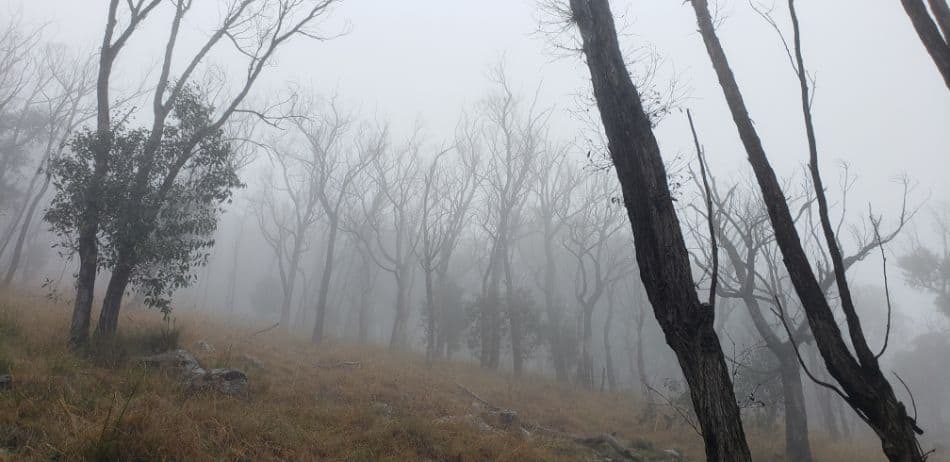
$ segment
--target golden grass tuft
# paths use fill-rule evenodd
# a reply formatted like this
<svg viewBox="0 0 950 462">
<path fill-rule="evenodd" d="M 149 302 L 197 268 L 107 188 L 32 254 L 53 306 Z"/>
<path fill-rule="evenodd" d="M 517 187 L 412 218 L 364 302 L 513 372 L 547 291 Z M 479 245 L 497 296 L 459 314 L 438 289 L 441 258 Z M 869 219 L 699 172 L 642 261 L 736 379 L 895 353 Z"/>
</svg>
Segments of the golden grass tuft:
<svg viewBox="0 0 950 462">
<path fill-rule="evenodd" d="M 460 362 L 439 362 L 429 369 L 419 354 L 391 352 L 381 348 L 334 343 L 319 346 L 272 331 L 248 337 L 257 328 L 191 314 L 178 314 L 175 329 L 163 324 L 157 312 L 126 311 L 122 316 L 119 340 L 79 353 L 67 351 L 64 340 L 70 309 L 39 297 L 0 294 L 0 373 L 7 369 L 14 375 L 14 390 L 0 391 L 0 460 L 202 460 L 459 461 L 525 461 L 596 460 L 594 453 L 566 441 L 500 432 L 483 432 L 459 420 L 439 424 L 435 419 L 472 413 L 472 399 L 455 385 L 459 382 L 498 406 L 516 409 L 523 420 L 575 434 L 613 433 L 644 448 L 674 448 L 691 460 L 703 460 L 701 439 L 687 426 L 656 429 L 653 422 L 638 423 L 640 403 L 632 395 L 588 392 L 574 389 L 537 376 L 515 380 Z M 247 399 L 184 392 L 173 372 L 143 369 L 131 357 L 167 347 L 177 340 L 208 367 L 232 366 L 248 372 L 251 390 Z M 817 460 L 882 460 L 874 443 L 837 445 L 816 441 Z M 782 434 L 750 431 L 756 460 L 781 460 Z M 322 368 L 316 366 L 340 361 L 360 361 L 359 368 Z M 199 338 L 210 342 L 216 350 L 205 354 L 191 347 Z"/>
</svg>

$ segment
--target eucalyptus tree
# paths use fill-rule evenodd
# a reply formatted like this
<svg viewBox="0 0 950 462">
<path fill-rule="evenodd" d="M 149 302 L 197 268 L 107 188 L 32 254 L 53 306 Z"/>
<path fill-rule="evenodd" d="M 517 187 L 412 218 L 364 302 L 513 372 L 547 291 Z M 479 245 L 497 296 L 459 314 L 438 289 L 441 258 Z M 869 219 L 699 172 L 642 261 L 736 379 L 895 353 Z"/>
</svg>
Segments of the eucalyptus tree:
<svg viewBox="0 0 950 462">
<path fill-rule="evenodd" d="M 930 11 L 923 0 L 901 0 L 902 5 L 918 36 L 944 80 L 946 85 L 950 90 L 950 7 L 945 0 L 928 0 Z"/>
<path fill-rule="evenodd" d="M 618 39 L 613 17 L 607 0 L 570 0 L 569 5 L 560 10 L 580 31 L 581 48 L 586 59 L 612 162 L 620 183 L 622 198 L 632 228 L 639 272 L 656 317 L 670 346 L 676 355 L 690 390 L 690 396 L 704 441 L 708 460 L 737 461 L 751 460 L 728 367 L 714 325 L 715 314 L 714 295 L 706 302 L 701 302 L 696 292 L 687 249 L 668 182 L 668 176 L 653 129 L 653 124 L 644 106 L 640 91 L 631 79 Z"/>
<path fill-rule="evenodd" d="M 417 259 L 424 275 L 426 326 L 426 358 L 429 363 L 440 354 L 439 342 L 440 330 L 443 326 L 444 293 L 447 289 L 449 264 L 469 217 L 471 207 L 477 188 L 477 160 L 466 154 L 472 151 L 459 150 L 459 161 L 448 164 L 442 159 L 456 147 L 443 148 L 434 155 L 423 175 L 419 230 L 421 242 L 415 248 Z"/>
<path fill-rule="evenodd" d="M 298 37 L 317 38 L 316 24 L 328 13 L 337 0 L 287 1 L 259 0 L 234 0 L 222 9 L 221 18 L 197 49 L 185 57 L 180 55 L 179 41 L 182 23 L 192 20 L 194 0 L 184 0 L 169 3 L 173 11 L 167 27 L 167 39 L 152 97 L 151 114 L 152 124 L 138 159 L 128 195 L 132 203 L 149 203 L 124 220 L 123 226 L 134 232 L 123 233 L 121 242 L 117 242 L 116 260 L 105 264 L 114 269 L 100 316 L 98 332 L 107 336 L 115 333 L 122 296 L 135 268 L 143 262 L 135 247 L 142 242 L 150 240 L 161 226 L 161 217 L 165 210 L 175 208 L 169 200 L 183 170 L 202 149 L 202 144 L 217 134 L 235 112 L 247 111 L 243 103 L 257 80 L 282 46 Z M 76 293 L 69 341 L 74 345 L 83 344 L 87 339 L 96 274 L 101 265 L 99 247 L 100 223 L 106 213 L 103 185 L 110 172 L 115 132 L 110 91 L 113 68 L 121 52 L 147 19 L 165 2 L 161 0 L 110 0 L 99 58 L 97 82 L 97 113 L 91 173 L 84 181 L 79 220 L 75 222 L 75 248 L 80 258 Z M 235 92 L 216 101 L 218 109 L 208 112 L 200 109 L 203 126 L 178 143 L 176 155 L 165 155 L 166 122 L 187 95 L 212 51 L 227 47 L 245 60 L 244 72 L 238 79 Z M 184 63 L 184 67 L 176 71 L 173 63 Z M 186 114 L 179 114 L 184 122 L 190 117 Z M 155 181 L 159 184 L 155 192 L 151 186 Z M 196 109 L 203 105 L 191 105 Z"/>
<path fill-rule="evenodd" d="M 340 136 L 338 124 L 326 121 L 341 120 L 337 101 L 334 97 L 329 103 L 329 114 L 294 119 L 294 124 L 306 141 L 306 145 L 311 154 L 311 166 L 315 175 L 314 195 L 323 212 L 326 228 L 325 248 L 315 310 L 316 318 L 311 337 L 313 342 L 322 341 L 338 241 L 338 237 L 342 227 L 343 208 L 354 203 L 353 196 L 359 193 L 360 182 L 365 172 L 373 163 L 375 159 L 383 155 L 386 147 L 386 131 L 375 133 L 364 125 L 356 129 L 345 145 L 336 150 L 335 139 Z"/>
<path fill-rule="evenodd" d="M 576 192 L 584 177 L 579 169 L 571 160 L 569 145 L 552 143 L 545 148 L 543 154 L 538 157 L 538 173 L 532 186 L 534 210 L 536 225 L 540 227 L 544 257 L 543 268 L 539 273 L 544 275 L 540 285 L 544 298 L 544 307 L 547 319 L 547 337 L 551 357 L 557 380 L 568 381 L 568 369 L 567 352 L 574 337 L 567 334 L 571 323 L 565 321 L 564 305 L 558 286 L 557 243 L 569 220 L 584 209 L 576 201 Z"/>
<path fill-rule="evenodd" d="M 79 126 L 89 120 L 93 115 L 90 97 L 95 88 L 94 68 L 90 59 L 82 57 L 71 57 L 64 47 L 48 46 L 42 56 L 41 64 L 51 78 L 43 92 L 40 111 L 44 116 L 41 133 L 36 137 L 41 147 L 40 155 L 36 162 L 36 169 L 29 182 L 24 194 L 18 214 L 12 225 L 19 223 L 19 228 L 9 264 L 2 283 L 9 286 L 18 268 L 26 239 L 33 224 L 34 216 L 41 203 L 46 197 L 52 178 L 48 165 L 63 154 L 69 137 Z M 0 256 L 5 247 L 11 234 L 0 248 Z"/>
<path fill-rule="evenodd" d="M 264 238 L 275 254 L 282 288 L 282 297 L 280 322 L 285 330 L 290 328 L 291 306 L 300 269 L 302 256 L 310 247 L 313 227 L 325 211 L 321 204 L 321 196 L 325 196 L 329 180 L 327 169 L 328 159 L 343 158 L 348 147 L 347 132 L 354 123 L 351 116 L 342 112 L 334 98 L 324 109 L 315 104 L 306 104 L 294 108 L 295 115 L 291 118 L 296 129 L 288 134 L 283 132 L 276 136 L 267 148 L 277 166 L 279 183 L 274 180 L 272 174 L 266 181 L 262 199 L 257 207 L 258 223 Z"/>
<path fill-rule="evenodd" d="M 372 193 L 361 195 L 358 199 L 362 217 L 357 226 L 348 226 L 351 232 L 379 268 L 392 275 L 396 290 L 394 305 L 394 319 L 389 341 L 391 349 L 403 349 L 409 346 L 409 326 L 411 289 L 417 265 L 415 261 L 420 238 L 419 230 L 418 199 L 422 185 L 419 154 L 420 144 L 415 136 L 400 146 L 391 146 L 387 127 L 378 130 L 375 145 L 380 155 L 373 156 L 368 170 Z"/>
<path fill-rule="evenodd" d="M 811 91 L 803 57 L 800 27 L 793 0 L 789 0 L 788 5 L 793 31 L 793 41 L 789 52 L 798 79 L 804 125 L 808 144 L 809 170 L 817 204 L 819 221 L 847 328 L 850 347 L 836 321 L 829 297 L 812 267 L 785 196 L 747 109 L 740 89 L 718 36 L 706 0 L 691 0 L 701 35 L 759 186 L 787 272 L 800 300 L 809 323 L 811 332 L 827 368 L 837 384 L 825 384 L 847 402 L 880 438 L 884 454 L 892 461 L 923 461 L 926 457 L 917 440 L 922 431 L 898 397 L 880 366 L 879 359 L 887 346 L 876 352 L 871 349 L 855 307 L 846 275 L 846 266 L 838 237 L 830 218 L 828 202 L 818 164 L 818 143 L 811 108 Z"/>
<path fill-rule="evenodd" d="M 483 367 L 497 369 L 500 363 L 504 323 L 503 300 L 514 291 L 512 277 L 512 256 L 518 228 L 524 223 L 524 210 L 530 194 L 530 187 L 537 168 L 537 160 L 542 152 L 549 112 L 537 109 L 536 99 L 526 107 L 512 89 L 503 68 L 499 66 L 491 75 L 497 90 L 482 102 L 476 127 L 477 145 L 482 151 L 478 154 L 485 160 L 481 186 L 481 225 L 489 240 L 488 260 L 482 279 L 482 293 L 479 303 L 477 324 L 480 350 L 480 362 Z M 519 351 L 522 338 L 518 325 L 513 325 L 511 329 L 512 350 Z M 520 363 L 515 365 L 515 373 L 521 373 Z M 508 316 L 518 324 L 519 316 Z M 503 281 L 505 286 L 504 297 L 501 288 Z"/>
<path fill-rule="evenodd" d="M 575 259 L 575 297 L 578 304 L 581 329 L 581 355 L 576 377 L 578 383 L 591 390 L 594 385 L 594 369 L 592 347 L 592 328 L 593 312 L 603 298 L 620 279 L 628 276 L 633 261 L 631 253 L 625 251 L 630 245 L 624 237 L 623 228 L 622 210 L 612 194 L 612 182 L 593 179 L 585 183 L 579 212 L 569 220 L 567 232 L 563 244 L 566 249 Z"/>
</svg>

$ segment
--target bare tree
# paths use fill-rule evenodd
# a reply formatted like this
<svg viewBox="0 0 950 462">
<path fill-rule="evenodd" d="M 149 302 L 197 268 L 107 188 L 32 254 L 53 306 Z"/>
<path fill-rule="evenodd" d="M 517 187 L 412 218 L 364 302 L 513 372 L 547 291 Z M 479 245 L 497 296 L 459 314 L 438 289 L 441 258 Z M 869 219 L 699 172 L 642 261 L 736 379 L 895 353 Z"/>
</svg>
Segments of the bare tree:
<svg viewBox="0 0 950 462">
<path fill-rule="evenodd" d="M 632 227 L 640 275 L 658 321 L 681 366 L 705 444 L 708 460 L 747 461 L 751 459 L 724 355 L 714 328 L 715 307 L 699 301 L 692 276 L 689 258 L 670 190 L 665 166 L 638 88 L 632 82 L 619 44 L 613 16 L 606 0 L 570 0 L 570 10 L 563 10 L 579 29 L 584 53 L 591 76 L 595 96 L 607 138 L 611 158 L 620 183 L 623 201 Z"/>
<path fill-rule="evenodd" d="M 845 273 L 846 269 L 839 243 L 829 216 L 826 196 L 819 172 L 816 136 L 812 122 L 809 83 L 802 57 L 800 32 L 793 0 L 788 1 L 794 31 L 793 60 L 800 84 L 802 107 L 810 155 L 809 164 L 824 240 L 828 250 L 854 355 L 848 346 L 835 320 L 828 298 L 812 268 L 795 225 L 793 217 L 780 184 L 763 148 L 761 141 L 748 113 L 739 88 L 718 37 L 705 0 L 691 0 L 705 45 L 744 146 L 767 208 L 777 244 L 783 255 L 786 269 L 800 299 L 818 348 L 830 373 L 842 388 L 829 384 L 879 436 L 886 456 L 893 461 L 921 461 L 926 458 L 914 435 L 922 432 L 898 398 L 878 363 L 879 354 L 871 350 L 854 307 Z"/>
<path fill-rule="evenodd" d="M 417 258 L 424 275 L 426 312 L 426 356 L 429 363 L 442 352 L 439 343 L 440 331 L 443 327 L 443 316 L 444 300 L 440 300 L 446 289 L 450 260 L 458 244 L 462 232 L 468 221 L 469 212 L 478 186 L 477 171 L 477 160 L 471 155 L 472 151 L 464 149 L 459 150 L 460 161 L 447 166 L 439 162 L 455 147 L 441 149 L 433 158 L 423 177 L 420 232 L 421 236 L 421 246 L 416 246 Z"/>
<path fill-rule="evenodd" d="M 594 371 L 592 347 L 592 313 L 603 297 L 619 279 L 628 276 L 632 258 L 624 249 L 629 246 L 623 234 L 622 210 L 616 200 L 611 196 L 612 186 L 610 182 L 595 179 L 586 182 L 579 213 L 569 221 L 567 234 L 563 245 L 576 261 L 575 297 L 578 305 L 581 322 L 581 355 L 577 373 L 577 382 L 590 390 L 594 385 Z"/>
<path fill-rule="evenodd" d="M 71 58 L 63 47 L 48 46 L 40 63 L 50 77 L 48 82 L 40 92 L 43 116 L 42 134 L 37 136 L 42 142 L 42 152 L 35 171 L 25 192 L 20 212 L 13 224 L 20 223 L 20 228 L 6 274 L 1 285 L 9 285 L 18 269 L 25 241 L 31 227 L 35 213 L 48 191 L 52 178 L 47 168 L 50 160 L 58 157 L 66 147 L 68 138 L 74 130 L 93 116 L 90 97 L 94 90 L 94 68 L 89 58 Z M 0 247 L 0 256 L 8 241 L 5 240 L 3 247 Z M 35 190 L 39 182 L 39 190 Z"/>
<path fill-rule="evenodd" d="M 482 107 L 482 120 L 477 129 L 478 145 L 485 151 L 479 155 L 485 158 L 485 171 L 482 183 L 483 227 L 490 240 L 487 266 L 482 278 L 482 296 L 480 301 L 478 322 L 481 366 L 494 369 L 499 367 L 504 322 L 502 304 L 513 292 L 511 261 L 517 228 L 521 224 L 523 209 L 529 196 L 531 177 L 535 174 L 536 160 L 541 152 L 544 126 L 547 119 L 547 112 L 536 109 L 536 100 L 522 113 L 521 100 L 513 93 L 502 65 L 493 70 L 492 79 L 499 91 L 485 100 Z M 522 336 L 518 323 L 520 316 L 511 316 L 517 322 L 511 329 L 512 350 L 514 358 L 520 358 Z M 515 359 L 515 374 L 521 373 L 520 359 Z M 501 291 L 502 281 L 505 285 L 505 297 Z"/>
<path fill-rule="evenodd" d="M 339 233 L 341 229 L 342 208 L 356 191 L 360 177 L 374 159 L 382 155 L 386 140 L 386 133 L 370 134 L 365 127 L 358 132 L 352 147 L 341 148 L 336 144 L 347 122 L 337 106 L 336 97 L 329 102 L 328 114 L 294 119 L 294 124 L 306 140 L 311 154 L 310 160 L 315 180 L 314 195 L 326 218 L 326 246 L 323 256 L 323 263 L 315 310 L 316 318 L 311 338 L 313 342 L 322 342 L 329 294 Z"/>
<path fill-rule="evenodd" d="M 419 144 L 415 138 L 395 150 L 388 145 L 388 130 L 380 130 L 379 149 L 382 155 L 374 156 L 369 170 L 375 189 L 373 194 L 361 195 L 363 226 L 349 228 L 378 267 L 392 275 L 396 288 L 394 308 L 394 321 L 390 337 L 390 348 L 401 349 L 409 346 L 408 326 L 411 290 L 416 265 L 415 260 L 416 248 L 419 243 L 417 205 L 414 201 L 420 192 L 421 180 L 419 169 Z"/>
<path fill-rule="evenodd" d="M 569 150 L 567 145 L 547 145 L 542 155 L 538 157 L 538 174 L 533 186 L 536 219 L 541 229 L 544 259 L 542 272 L 544 278 L 540 285 L 544 298 L 544 306 L 547 319 L 547 333 L 550 352 L 557 379 L 561 381 L 568 381 L 568 367 L 566 355 L 567 342 L 573 342 L 573 339 L 565 339 L 565 317 L 563 311 L 563 301 L 558 299 L 556 244 L 568 221 L 576 214 L 583 210 L 574 199 L 575 193 L 583 178 L 578 168 L 569 163 Z"/>
</svg>

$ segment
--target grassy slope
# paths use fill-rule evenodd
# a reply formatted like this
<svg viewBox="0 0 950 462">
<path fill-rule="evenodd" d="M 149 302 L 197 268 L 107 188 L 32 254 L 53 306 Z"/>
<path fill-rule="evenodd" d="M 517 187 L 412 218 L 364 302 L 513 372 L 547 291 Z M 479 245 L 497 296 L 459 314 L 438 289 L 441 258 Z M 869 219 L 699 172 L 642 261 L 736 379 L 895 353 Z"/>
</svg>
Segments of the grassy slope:
<svg viewBox="0 0 950 462">
<path fill-rule="evenodd" d="M 565 441 L 503 432 L 482 432 L 463 422 L 440 424 L 435 419 L 472 413 L 472 399 L 455 385 L 459 382 L 498 406 L 516 409 L 523 420 L 577 434 L 614 433 L 621 439 L 657 448 L 675 448 L 692 460 L 702 460 L 701 440 L 688 426 L 656 429 L 653 422 L 637 423 L 638 403 L 630 395 L 593 393 L 574 390 L 541 378 L 513 380 L 461 363 L 439 363 L 429 370 L 415 354 L 393 354 L 383 349 L 334 344 L 317 347 L 299 340 L 281 340 L 275 331 L 247 338 L 254 328 L 187 315 L 177 318 L 183 329 L 180 345 L 188 346 L 203 338 L 216 347 L 216 352 L 203 354 L 191 349 L 207 367 L 234 366 L 249 372 L 251 392 L 247 400 L 184 392 L 171 372 L 142 369 L 126 359 L 155 337 L 161 323 L 157 313 L 123 313 L 121 327 L 126 337 L 119 346 L 120 354 L 91 356 L 70 353 L 63 344 L 69 309 L 40 299 L 0 294 L 0 373 L 11 370 L 16 384 L 12 391 L 0 391 L 0 460 L 40 459 L 165 460 L 460 460 L 596 460 L 594 453 Z M 815 436 L 818 460 L 880 460 L 879 451 L 872 443 L 860 446 L 830 446 Z M 782 451 L 782 434 L 761 434 L 752 429 L 750 435 L 757 460 L 775 460 Z M 315 366 L 343 360 L 361 362 L 361 368 L 323 368 Z M 255 367 L 243 358 L 246 353 L 261 361 L 263 369 Z M 379 410 L 384 402 L 392 409 L 391 417 Z"/>
</svg>

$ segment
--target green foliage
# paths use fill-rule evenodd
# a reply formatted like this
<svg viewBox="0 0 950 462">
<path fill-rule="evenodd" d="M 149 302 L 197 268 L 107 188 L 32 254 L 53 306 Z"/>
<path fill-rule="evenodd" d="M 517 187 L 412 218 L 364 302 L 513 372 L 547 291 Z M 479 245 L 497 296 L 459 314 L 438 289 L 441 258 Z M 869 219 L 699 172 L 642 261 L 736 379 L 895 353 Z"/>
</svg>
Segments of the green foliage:
<svg viewBox="0 0 950 462">
<path fill-rule="evenodd" d="M 145 294 L 145 304 L 170 312 L 169 298 L 176 289 L 188 286 L 195 280 L 192 269 L 206 264 L 223 204 L 230 201 L 233 189 L 243 186 L 237 175 L 233 149 L 221 129 L 212 126 L 213 107 L 204 102 L 197 88 L 189 87 L 176 100 L 169 120 L 160 136 L 155 136 L 147 129 L 131 129 L 119 124 L 106 137 L 89 130 L 80 131 L 71 139 L 69 152 L 51 165 L 56 194 L 44 216 L 61 239 L 61 246 L 68 255 L 78 250 L 77 238 L 81 220 L 87 210 L 86 194 L 94 178 L 97 152 L 106 152 L 105 175 L 96 195 L 98 211 L 100 266 L 111 271 L 124 264 L 131 272 L 130 280 L 133 287 Z"/>
<path fill-rule="evenodd" d="M 933 292 L 936 296 L 935 303 L 940 311 L 950 317 L 950 253 L 945 252 L 943 256 L 923 246 L 918 246 L 898 259 L 898 264 L 903 271 L 905 281 L 911 286 L 918 289 Z"/>
</svg>

